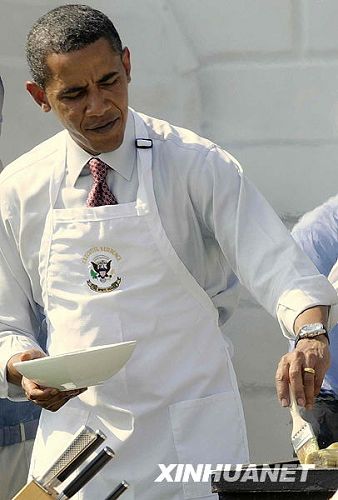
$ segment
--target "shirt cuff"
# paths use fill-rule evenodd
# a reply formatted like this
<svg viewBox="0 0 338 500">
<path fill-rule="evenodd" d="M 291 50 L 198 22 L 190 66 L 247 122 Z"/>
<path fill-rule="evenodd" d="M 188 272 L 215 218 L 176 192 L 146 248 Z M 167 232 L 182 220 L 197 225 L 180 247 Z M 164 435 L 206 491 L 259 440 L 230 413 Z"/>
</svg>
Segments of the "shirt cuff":
<svg viewBox="0 0 338 500">
<path fill-rule="evenodd" d="M 295 289 L 283 293 L 278 302 L 276 311 L 278 320 L 284 336 L 290 340 L 294 340 L 296 336 L 294 332 L 294 324 L 296 319 L 301 313 L 310 308 L 317 306 L 329 306 L 329 314 L 327 327 L 329 331 L 338 321 L 338 298 L 337 293 L 325 277 L 321 275 L 316 278 L 317 283 L 315 288 L 312 283 L 311 293 L 307 293 L 299 289 Z M 315 294 L 312 290 L 316 290 Z"/>
<path fill-rule="evenodd" d="M 0 351 L 1 355 L 0 362 L 0 398 L 7 398 L 14 401 L 25 400 L 21 386 L 17 386 L 13 384 L 8 383 L 6 373 L 7 364 L 10 358 L 16 354 L 21 353 L 30 349 L 37 349 L 43 352 L 40 346 L 30 338 L 11 334 L 0 340 Z"/>
</svg>

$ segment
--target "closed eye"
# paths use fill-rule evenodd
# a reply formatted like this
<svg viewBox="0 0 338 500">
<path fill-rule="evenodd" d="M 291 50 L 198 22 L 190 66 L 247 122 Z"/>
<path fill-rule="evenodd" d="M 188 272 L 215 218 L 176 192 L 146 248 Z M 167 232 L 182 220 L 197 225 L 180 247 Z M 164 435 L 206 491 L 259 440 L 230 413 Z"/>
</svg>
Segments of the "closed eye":
<svg viewBox="0 0 338 500">
<path fill-rule="evenodd" d="M 119 73 L 117 72 L 112 72 L 103 76 L 98 82 L 99 85 L 103 86 L 107 86 L 112 85 L 117 81 L 119 77 Z"/>
<path fill-rule="evenodd" d="M 113 85 L 118 82 L 118 78 L 114 78 L 104 82 L 100 82 L 100 86 L 103 87 L 108 87 Z"/>
</svg>

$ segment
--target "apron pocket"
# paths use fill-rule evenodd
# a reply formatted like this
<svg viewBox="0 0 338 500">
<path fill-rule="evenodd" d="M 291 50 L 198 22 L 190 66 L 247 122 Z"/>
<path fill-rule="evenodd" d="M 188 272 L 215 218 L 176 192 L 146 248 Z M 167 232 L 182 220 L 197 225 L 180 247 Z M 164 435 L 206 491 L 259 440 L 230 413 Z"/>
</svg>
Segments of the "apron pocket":
<svg viewBox="0 0 338 500">
<path fill-rule="evenodd" d="M 241 410 L 238 406 L 238 396 L 229 391 L 198 399 L 179 402 L 170 406 L 169 410 L 175 446 L 179 463 L 193 465 L 195 470 L 198 464 L 211 464 L 214 469 L 218 464 L 237 463 L 244 463 L 248 462 L 247 446 L 244 423 Z M 194 499 L 207 497 L 214 498 L 211 494 L 210 480 L 206 482 L 193 482 L 189 476 L 182 484 L 185 499 Z"/>
</svg>

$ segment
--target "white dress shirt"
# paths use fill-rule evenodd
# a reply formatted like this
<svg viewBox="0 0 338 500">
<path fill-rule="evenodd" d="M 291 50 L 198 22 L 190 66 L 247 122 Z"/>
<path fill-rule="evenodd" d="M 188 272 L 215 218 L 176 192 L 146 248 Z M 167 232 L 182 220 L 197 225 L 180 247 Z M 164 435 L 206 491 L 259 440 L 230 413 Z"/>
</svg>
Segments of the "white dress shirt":
<svg viewBox="0 0 338 500">
<path fill-rule="evenodd" d="M 0 75 L 0 137 L 1 135 L 1 131 L 2 127 L 3 117 L 2 113 L 3 109 L 4 93 L 4 89 L 1 77 Z M 0 173 L 3 167 L 1 159 L 0 160 Z"/>
<path fill-rule="evenodd" d="M 174 127 L 165 122 L 142 115 L 153 142 L 153 178 L 155 195 L 162 223 L 174 250 L 201 287 L 206 291 L 218 309 L 221 326 L 228 319 L 237 303 L 238 295 L 238 278 L 270 313 L 277 316 L 284 334 L 292 339 L 294 319 L 303 311 L 311 306 L 336 304 L 338 294 L 297 246 L 278 217 L 257 190 L 243 174 L 241 168 L 234 158 L 214 144 L 187 130 Z M 36 307 L 42 305 L 38 266 L 38 256 L 42 234 L 49 207 L 48 189 L 51 173 L 60 144 L 66 143 L 66 172 L 55 208 L 84 207 L 93 182 L 86 164 L 90 156 L 77 145 L 66 132 L 62 132 L 9 165 L 0 176 L 0 284 L 0 396 L 4 397 L 8 394 L 4 366 L 11 355 L 36 345 L 34 338 L 37 327 Z M 99 157 L 111 167 L 108 174 L 108 183 L 119 203 L 135 201 L 138 182 L 136 164 L 135 138 L 133 114 L 130 110 L 123 145 L 117 150 Z"/>
</svg>

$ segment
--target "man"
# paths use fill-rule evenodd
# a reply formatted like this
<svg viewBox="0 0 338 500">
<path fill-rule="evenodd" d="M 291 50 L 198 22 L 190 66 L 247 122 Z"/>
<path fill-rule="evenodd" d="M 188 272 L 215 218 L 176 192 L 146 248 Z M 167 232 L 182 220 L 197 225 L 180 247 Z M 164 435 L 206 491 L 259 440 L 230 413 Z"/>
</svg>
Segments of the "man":
<svg viewBox="0 0 338 500">
<path fill-rule="evenodd" d="M 237 277 L 272 314 L 276 313 L 285 335 L 294 339 L 305 324 L 315 336 L 311 340 L 303 330 L 295 351 L 282 357 L 276 376 L 278 396 L 283 406 L 289 405 L 289 380 L 300 405 L 311 406 L 330 361 L 325 328 L 329 305 L 337 302 L 336 292 L 304 256 L 270 207 L 245 177 L 238 163 L 218 146 L 188 131 L 128 109 L 128 84 L 131 79 L 130 55 L 107 16 L 86 6 L 70 5 L 56 8 L 38 20 L 28 36 L 27 55 L 34 81 L 27 83 L 27 89 L 44 112 L 53 111 L 66 129 L 9 166 L 0 180 L 1 225 L 0 308 L 2 327 L 0 351 L 2 359 L 2 396 L 19 397 L 23 393 L 43 408 L 30 471 L 39 476 L 83 422 L 95 427 L 102 421 L 117 455 L 113 465 L 101 470 L 99 480 L 90 482 L 84 489 L 83 498 L 93 499 L 98 492 L 104 497 L 119 480 L 125 479 L 132 484 L 125 498 L 140 500 L 198 498 L 210 498 L 210 484 L 155 481 L 160 472 L 158 464 L 240 463 L 249 461 L 244 417 L 227 342 L 220 329 L 233 311 L 237 293 Z M 52 355 L 91 346 L 136 339 L 136 350 L 125 368 L 100 387 L 62 392 L 38 386 L 18 373 L 13 362 L 43 356 L 35 341 L 36 307 L 44 307 L 48 328 L 48 353 Z M 108 278 L 103 283 L 93 264 L 105 266 Z M 135 418 L 134 432 L 127 441 L 117 440 L 131 429 L 131 415 Z M 321 331 L 311 330 L 316 323 L 322 323 Z M 10 287 L 15 301 L 6 292 Z"/>
<path fill-rule="evenodd" d="M 0 399 L 0 406 L 0 500 L 7 500 L 16 494 L 19 489 L 24 485 L 28 474 L 31 453 L 40 415 L 40 408 L 32 402 L 13 402 L 6 399 Z M 0 78 L 0 134 L 1 136 L 2 113 L 4 94 L 4 89 L 1 77 Z M 2 166 L 0 159 L 0 171 Z"/>
<path fill-rule="evenodd" d="M 295 240 L 314 263 L 319 271 L 327 277 L 331 274 L 338 260 L 338 219 L 337 215 L 338 201 L 338 196 L 335 196 L 319 207 L 304 215 L 294 228 L 292 233 Z M 338 442 L 338 327 L 334 327 L 329 334 L 330 340 L 331 365 L 325 376 L 323 384 L 312 409 L 303 410 L 303 416 L 312 424 L 321 448 L 325 448 L 334 442 Z"/>
</svg>

